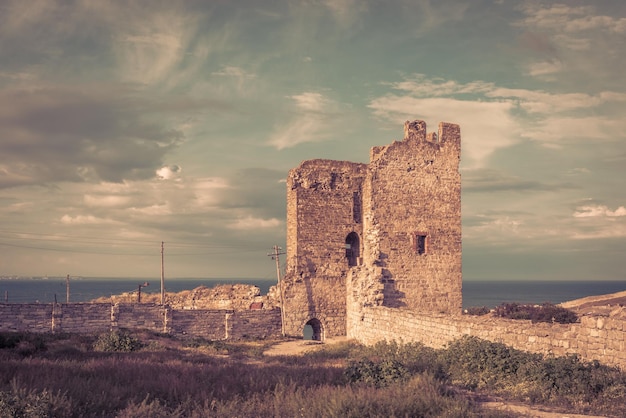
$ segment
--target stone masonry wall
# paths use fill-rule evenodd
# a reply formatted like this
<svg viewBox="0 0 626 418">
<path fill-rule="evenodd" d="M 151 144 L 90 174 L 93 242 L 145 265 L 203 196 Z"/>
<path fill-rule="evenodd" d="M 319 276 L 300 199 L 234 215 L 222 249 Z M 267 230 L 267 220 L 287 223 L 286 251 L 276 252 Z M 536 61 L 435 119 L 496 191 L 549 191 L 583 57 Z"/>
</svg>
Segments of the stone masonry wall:
<svg viewBox="0 0 626 418">
<path fill-rule="evenodd" d="M 488 316 L 476 317 L 472 316 L 417 313 L 409 309 L 375 306 L 349 311 L 348 322 L 348 337 L 354 338 L 366 344 L 373 344 L 379 341 L 418 342 L 437 349 L 443 347 L 448 343 L 465 335 L 475 336 L 487 340 L 501 343 L 520 350 L 559 356 L 574 354 L 587 361 L 597 360 L 604 364 L 617 366 L 626 371 L 626 308 L 618 308 L 609 315 L 587 315 L 582 317 L 580 323 L 570 324 L 550 324 L 540 323 L 534 324 L 529 321 L 498 319 Z"/>
<path fill-rule="evenodd" d="M 52 330 L 53 304 L 39 304 L 33 303 L 31 304 L 0 304 L 0 331 L 4 332 L 9 331 L 48 332 Z"/>
<path fill-rule="evenodd" d="M 287 269 L 282 283 L 284 296 L 285 330 L 287 335 L 301 335 L 305 324 L 315 318 L 321 322 L 326 336 L 345 335 L 346 297 L 345 277 L 349 269 L 346 244 L 350 233 L 355 239 L 351 249 L 356 254 L 355 263 L 361 250 L 360 238 L 362 234 L 361 189 L 366 173 L 366 165 L 343 161 L 311 160 L 290 171 L 287 181 Z"/>
<path fill-rule="evenodd" d="M 78 333 L 85 329 L 89 329 L 93 332 L 105 332 L 112 328 L 112 318 L 111 314 L 112 308 L 110 304 L 100 303 L 72 303 L 70 304 L 53 304 L 54 315 L 53 318 L 54 326 L 47 331 Z"/>
<path fill-rule="evenodd" d="M 460 129 L 458 125 L 443 123 L 439 124 L 439 134 L 426 134 L 426 124 L 422 121 L 406 122 L 404 139 L 383 147 L 372 148 L 367 181 L 368 189 L 364 206 L 366 221 L 364 229 L 365 252 L 364 257 L 365 265 L 382 267 L 382 277 L 362 276 L 363 280 L 380 280 L 383 285 L 383 305 L 391 307 L 404 307 L 427 312 L 457 313 L 461 311 L 461 181 L 459 172 L 460 150 Z"/>
<path fill-rule="evenodd" d="M 422 121 L 406 122 L 403 140 L 371 150 L 369 164 L 324 160 L 306 160 L 290 172 L 287 181 L 287 270 L 282 284 L 285 327 L 287 335 L 301 335 L 304 324 L 311 323 L 318 338 L 345 335 L 347 310 L 363 296 L 371 303 L 392 307 L 407 307 L 419 311 L 457 313 L 461 311 L 461 234 L 460 129 L 458 125 L 443 123 L 439 124 L 439 134 L 426 134 L 426 124 Z M 349 276 L 355 287 L 346 281 Z M 348 294 L 357 288 L 361 290 L 353 294 Z"/>
<path fill-rule="evenodd" d="M 152 331 L 183 335 L 199 336 L 211 339 L 232 339 L 277 337 L 281 335 L 281 326 L 280 311 L 276 309 L 236 311 L 230 310 L 176 310 L 156 304 L 133 304 L 72 303 L 68 304 L 0 304 L 0 332 L 28 332 L 43 333 L 50 332 L 97 333 L 118 329 L 147 329 Z"/>
</svg>

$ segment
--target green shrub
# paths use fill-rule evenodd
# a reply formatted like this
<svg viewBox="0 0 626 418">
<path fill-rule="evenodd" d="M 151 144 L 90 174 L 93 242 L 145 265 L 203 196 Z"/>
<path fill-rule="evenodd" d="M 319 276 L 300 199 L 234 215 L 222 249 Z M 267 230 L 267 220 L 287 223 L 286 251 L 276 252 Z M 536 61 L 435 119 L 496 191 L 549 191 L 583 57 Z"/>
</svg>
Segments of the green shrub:
<svg viewBox="0 0 626 418">
<path fill-rule="evenodd" d="M 575 355 L 561 357 L 545 356 L 525 352 L 508 347 L 502 344 L 490 342 L 474 337 L 466 336 L 449 344 L 448 348 L 440 352 L 440 357 L 451 383 L 471 389 L 479 389 L 515 399 L 559 406 L 571 411 L 587 412 L 592 411 L 618 416 L 626 416 L 626 375 L 616 368 L 601 365 L 598 361 L 583 362 Z"/>
<path fill-rule="evenodd" d="M 385 358 L 378 363 L 368 359 L 364 359 L 357 361 L 352 361 L 346 368 L 344 373 L 349 382 L 354 383 L 362 383 L 367 385 L 371 385 L 378 388 L 388 386 L 389 384 L 407 379 L 409 375 L 407 368 L 397 360 Z"/>
<path fill-rule="evenodd" d="M 141 348 L 142 344 L 138 339 L 123 331 L 111 331 L 113 332 L 104 333 L 100 335 L 94 344 L 94 350 L 106 352 L 130 352 L 135 351 Z"/>
<path fill-rule="evenodd" d="M 503 303 L 495 308 L 494 315 L 505 318 L 512 319 L 530 320 L 534 323 L 541 322 L 546 322 L 550 323 L 554 322 L 563 324 L 574 323 L 578 321 L 578 317 L 574 312 L 562 307 L 549 303 L 545 303 L 541 305 L 531 305 L 515 303 Z"/>
<path fill-rule="evenodd" d="M 471 389 L 499 388 L 503 382 L 517 384 L 516 374 L 521 364 L 540 358 L 540 356 L 519 351 L 500 343 L 495 343 L 470 336 L 466 336 L 449 344 L 446 350 L 441 350 L 440 357 L 452 382 Z"/>
<path fill-rule="evenodd" d="M 358 345 L 351 354 L 352 359 L 368 358 L 378 362 L 382 359 L 392 360 L 400 363 L 409 370 L 412 374 L 424 372 L 429 372 L 436 376 L 441 375 L 441 364 L 438 359 L 437 351 L 420 343 L 414 343 L 400 344 L 395 341 L 381 341 L 372 346 Z"/>
</svg>

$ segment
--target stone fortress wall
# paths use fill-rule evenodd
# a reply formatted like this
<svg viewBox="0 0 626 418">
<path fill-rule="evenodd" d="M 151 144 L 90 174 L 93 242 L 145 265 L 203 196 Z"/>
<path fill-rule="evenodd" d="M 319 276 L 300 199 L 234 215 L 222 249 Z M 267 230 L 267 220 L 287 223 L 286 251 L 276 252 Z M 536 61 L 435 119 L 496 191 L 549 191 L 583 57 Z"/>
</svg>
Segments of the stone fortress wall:
<svg viewBox="0 0 626 418">
<path fill-rule="evenodd" d="M 356 339 L 365 344 L 373 344 L 379 341 L 418 342 L 434 348 L 440 348 L 452 341 L 467 335 L 503 344 L 520 350 L 556 356 L 577 355 L 583 360 L 588 361 L 594 360 L 626 370 L 626 307 L 615 307 L 611 312 L 603 313 L 590 312 L 581 316 L 579 323 L 569 324 L 561 324 L 533 323 L 529 320 L 511 320 L 486 316 L 453 315 L 419 313 L 403 308 L 398 309 L 376 306 L 349 310 L 348 323 L 348 336 Z"/>
<path fill-rule="evenodd" d="M 321 339 L 343 335 L 370 345 L 381 340 L 423 343 L 438 348 L 464 335 L 471 335 L 528 351 L 557 355 L 576 354 L 583 358 L 626 368 L 626 311 L 619 307 L 608 313 L 583 315 L 579 324 L 546 324 L 462 315 L 461 181 L 459 171 L 461 144 L 460 126 L 448 123 L 440 123 L 438 133 L 427 133 L 424 121 L 405 122 L 403 140 L 371 150 L 369 164 L 322 160 L 308 160 L 289 172 L 287 184 L 287 269 L 283 282 L 286 334 L 300 335 L 305 324 L 314 327 L 314 337 Z"/>
<path fill-rule="evenodd" d="M 197 336 L 215 340 L 236 340 L 250 338 L 262 339 L 281 336 L 281 315 L 278 309 L 241 310 L 199 309 L 173 309 L 167 305 L 162 305 L 151 303 L 140 304 L 136 303 L 58 303 L 44 304 L 34 303 L 32 304 L 0 304 L 0 332 L 16 331 L 42 333 L 51 332 L 86 333 L 90 334 L 120 329 L 142 329 L 175 335 Z"/>
<path fill-rule="evenodd" d="M 530 322 L 462 315 L 461 235 L 460 128 L 456 124 L 440 123 L 438 134 L 427 134 L 424 121 L 406 122 L 404 139 L 386 146 L 372 148 L 369 164 L 324 160 L 311 160 L 290 171 L 287 181 L 287 269 L 279 289 L 272 289 L 263 309 L 186 309 L 149 303 L 0 304 L 0 331 L 63 332 L 97 332 L 126 328 L 218 339 L 262 338 L 281 336 L 281 312 L 276 298 L 283 294 L 284 332 L 290 336 L 302 336 L 304 326 L 311 325 L 315 340 L 344 335 L 369 345 L 382 340 L 420 343 L 439 348 L 464 335 L 472 335 L 527 351 L 558 355 L 576 354 L 585 360 L 595 360 L 626 369 L 626 308 L 618 306 L 604 312 L 592 312 L 582 315 L 580 324 L 534 324 Z"/>
</svg>

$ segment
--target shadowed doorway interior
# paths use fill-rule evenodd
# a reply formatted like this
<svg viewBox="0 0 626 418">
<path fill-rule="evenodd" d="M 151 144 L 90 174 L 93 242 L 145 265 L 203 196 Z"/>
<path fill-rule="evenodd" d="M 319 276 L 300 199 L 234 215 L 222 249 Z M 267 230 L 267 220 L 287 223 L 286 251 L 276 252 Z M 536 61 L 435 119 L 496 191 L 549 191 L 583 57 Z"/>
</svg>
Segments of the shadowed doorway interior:
<svg viewBox="0 0 626 418">
<path fill-rule="evenodd" d="M 323 332 L 321 323 L 318 319 L 314 318 L 306 323 L 303 330 L 303 339 L 308 340 L 318 341 L 322 341 Z"/>
</svg>

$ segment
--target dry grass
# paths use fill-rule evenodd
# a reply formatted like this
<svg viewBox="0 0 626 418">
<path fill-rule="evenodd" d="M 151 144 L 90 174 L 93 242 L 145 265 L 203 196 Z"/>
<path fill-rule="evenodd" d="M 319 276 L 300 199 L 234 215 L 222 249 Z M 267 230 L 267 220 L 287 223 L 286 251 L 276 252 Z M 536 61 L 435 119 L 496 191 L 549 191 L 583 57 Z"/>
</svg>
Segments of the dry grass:
<svg viewBox="0 0 626 418">
<path fill-rule="evenodd" d="M 502 371 L 513 362 L 528 375 L 546 373 L 537 362 L 520 368 L 524 355 L 475 340 L 459 342 L 448 350 L 437 351 L 418 345 L 380 344 L 371 348 L 347 342 L 299 356 L 263 356 L 271 342 L 250 341 L 239 343 L 213 342 L 200 339 L 179 340 L 163 335 L 145 332 L 132 335 L 142 342 L 140 350 L 129 352 L 97 352 L 93 348 L 98 336 L 14 335 L 0 338 L 0 416 L 75 417 L 105 416 L 132 417 L 225 417 L 240 416 L 273 417 L 293 416 L 308 417 L 395 417 L 411 416 L 434 417 L 494 417 L 511 415 L 484 410 L 461 391 L 451 389 L 451 381 L 465 388 L 479 375 L 482 389 L 523 397 L 538 389 L 537 383 L 563 385 L 559 373 L 577 371 L 576 379 L 591 375 L 597 393 L 591 397 L 580 396 L 566 399 L 570 408 L 575 408 L 572 399 L 580 400 L 580 409 L 599 406 L 598 400 L 605 400 L 605 411 L 611 411 L 610 405 L 622 405 L 616 416 L 624 412 L 624 379 L 609 369 L 588 370 L 586 365 L 571 361 L 547 360 L 552 372 L 550 381 L 516 380 Z M 480 372 L 463 369 L 463 363 L 480 368 Z M 461 352 L 466 354 L 463 361 L 458 357 Z"/>
</svg>

